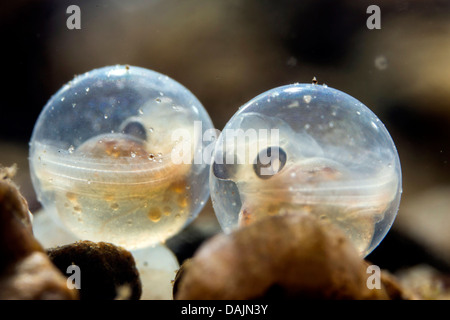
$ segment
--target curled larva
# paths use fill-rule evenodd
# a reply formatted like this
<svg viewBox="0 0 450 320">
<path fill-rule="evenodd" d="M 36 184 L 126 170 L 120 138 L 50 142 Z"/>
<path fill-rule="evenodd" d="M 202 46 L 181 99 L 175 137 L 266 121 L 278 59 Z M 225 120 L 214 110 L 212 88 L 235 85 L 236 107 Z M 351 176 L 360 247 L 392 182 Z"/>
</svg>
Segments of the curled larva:
<svg viewBox="0 0 450 320">
<path fill-rule="evenodd" d="M 35 126 L 30 144 L 30 164 L 33 183 L 39 199 L 45 210 L 80 238 L 95 241 L 107 241 L 130 248 L 139 248 L 163 241 L 177 232 L 196 217 L 209 195 L 207 183 L 208 175 L 208 164 L 192 162 L 195 152 L 203 148 L 203 143 L 198 137 L 203 132 L 195 129 L 195 123 L 200 122 L 202 131 L 213 128 L 207 112 L 193 94 L 180 84 L 164 75 L 138 67 L 113 66 L 94 70 L 76 78 L 56 93 L 45 106 Z M 183 161 L 173 161 L 174 151 L 184 142 L 182 137 L 189 137 L 189 148 L 185 150 Z M 183 130 L 184 135 L 177 135 L 175 130 Z"/>
<path fill-rule="evenodd" d="M 318 85 L 296 84 L 273 89 L 258 96 L 244 105 L 227 124 L 218 139 L 214 153 L 214 161 L 211 167 L 210 182 L 211 194 L 215 211 L 222 228 L 227 232 L 267 216 L 291 213 L 307 213 L 332 222 L 342 228 L 363 257 L 376 247 L 391 227 L 397 213 L 401 194 L 401 172 L 399 158 L 394 144 L 386 128 L 368 108 L 352 97 L 338 90 Z"/>
</svg>

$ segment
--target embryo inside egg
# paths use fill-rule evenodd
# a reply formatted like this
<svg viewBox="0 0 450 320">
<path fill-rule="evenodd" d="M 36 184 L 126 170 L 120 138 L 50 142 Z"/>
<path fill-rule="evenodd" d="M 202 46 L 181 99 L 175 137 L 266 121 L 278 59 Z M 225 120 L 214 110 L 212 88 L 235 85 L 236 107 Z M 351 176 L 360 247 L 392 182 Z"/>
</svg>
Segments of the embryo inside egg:
<svg viewBox="0 0 450 320">
<path fill-rule="evenodd" d="M 362 256 L 367 255 L 379 244 L 391 227 L 398 210 L 401 193 L 401 172 L 399 158 L 394 144 L 387 130 L 374 113 L 356 99 L 338 90 L 321 85 L 295 84 L 272 89 L 258 96 L 247 103 L 231 118 L 220 135 L 214 151 L 214 161 L 211 167 L 210 181 L 211 195 L 215 212 L 222 227 L 226 232 L 251 223 L 266 216 L 291 213 L 298 214 L 310 214 L 339 226 L 353 242 Z"/>
<path fill-rule="evenodd" d="M 203 133 L 194 131 L 194 122 L 200 122 L 202 131 L 213 128 L 211 120 L 202 105 L 191 92 L 180 84 L 166 76 L 150 70 L 129 66 L 112 66 L 91 71 L 76 78 L 64 86 L 52 97 L 44 108 L 35 126 L 30 144 L 30 165 L 33 183 L 39 199 L 46 211 L 56 220 L 82 239 L 111 242 L 131 249 L 143 247 L 164 241 L 177 232 L 196 217 L 209 196 L 207 164 L 188 161 L 173 163 L 172 152 L 180 142 L 173 134 L 175 129 L 183 129 L 191 138 L 186 160 L 191 160 L 196 151 L 203 149 L 203 142 L 197 137 Z"/>
</svg>

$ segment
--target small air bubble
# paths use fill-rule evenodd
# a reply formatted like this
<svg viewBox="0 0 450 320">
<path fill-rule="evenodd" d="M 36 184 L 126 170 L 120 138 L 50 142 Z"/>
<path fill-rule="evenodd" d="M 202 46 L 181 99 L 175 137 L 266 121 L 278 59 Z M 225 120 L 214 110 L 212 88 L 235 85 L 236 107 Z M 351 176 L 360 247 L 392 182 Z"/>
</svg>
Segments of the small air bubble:
<svg viewBox="0 0 450 320">
<path fill-rule="evenodd" d="M 311 95 L 306 95 L 302 97 L 304 98 L 302 99 L 306 102 L 305 103 L 309 104 L 310 103 L 312 99 Z"/>
<path fill-rule="evenodd" d="M 378 126 L 372 121 L 371 124 L 374 129 L 378 130 Z"/>
<path fill-rule="evenodd" d="M 143 115 L 144 113 L 142 108 L 141 108 L 138 110 L 139 114 Z"/>
</svg>

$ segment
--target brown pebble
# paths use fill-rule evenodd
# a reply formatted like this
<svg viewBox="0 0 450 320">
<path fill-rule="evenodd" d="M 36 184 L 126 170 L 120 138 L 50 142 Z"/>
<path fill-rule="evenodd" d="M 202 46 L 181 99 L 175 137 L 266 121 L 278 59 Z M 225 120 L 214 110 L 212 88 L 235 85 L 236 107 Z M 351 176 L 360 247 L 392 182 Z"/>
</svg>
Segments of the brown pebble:
<svg viewBox="0 0 450 320">
<path fill-rule="evenodd" d="M 121 299 L 138 300 L 142 292 L 142 287 L 138 271 L 136 267 L 134 259 L 130 252 L 123 248 L 109 243 L 102 242 L 80 241 L 75 243 L 54 248 L 48 250 L 48 254 L 52 262 L 65 274 L 69 266 L 73 264 L 79 267 L 80 273 L 80 283 L 81 287 L 79 290 L 80 300 L 104 300 Z M 73 272 L 69 272 L 66 276 L 70 277 Z"/>
<path fill-rule="evenodd" d="M 370 290 L 367 286 L 367 265 L 341 230 L 328 223 L 307 215 L 285 215 L 269 217 L 237 230 L 228 235 L 222 234 L 216 235 L 201 246 L 184 270 L 177 286 L 175 298 L 180 300 L 217 299 L 243 300 L 248 299 L 389 299 L 384 289 Z"/>
<path fill-rule="evenodd" d="M 174 298 L 177 294 L 180 281 L 188 264 L 190 263 L 191 259 L 186 259 L 182 264 L 178 270 L 176 272 L 175 278 L 173 281 L 173 288 L 172 292 Z"/>
<path fill-rule="evenodd" d="M 385 270 L 381 270 L 381 282 L 386 292 L 391 300 L 419 300 L 418 296 L 414 293 L 404 288 L 400 283 L 396 277 L 392 274 Z"/>
<path fill-rule="evenodd" d="M 67 288 L 66 279 L 55 266 L 51 263 L 39 242 L 34 238 L 27 203 L 16 186 L 11 180 L 12 168 L 0 168 L 0 284 L 0 299 L 69 299 L 77 299 L 77 292 Z"/>
</svg>

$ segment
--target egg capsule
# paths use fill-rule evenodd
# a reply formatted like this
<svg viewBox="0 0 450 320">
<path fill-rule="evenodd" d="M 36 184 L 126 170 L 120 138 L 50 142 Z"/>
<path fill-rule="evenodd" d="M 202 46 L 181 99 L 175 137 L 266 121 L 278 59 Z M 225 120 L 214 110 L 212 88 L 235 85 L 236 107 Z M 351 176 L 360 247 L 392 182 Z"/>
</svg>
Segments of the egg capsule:
<svg viewBox="0 0 450 320">
<path fill-rule="evenodd" d="M 289 214 L 309 214 L 338 225 L 353 242 L 362 256 L 366 256 L 380 243 L 392 225 L 398 210 L 401 193 L 401 172 L 399 158 L 394 143 L 385 127 L 373 112 L 356 99 L 336 89 L 316 84 L 295 84 L 272 89 L 258 96 L 242 106 L 226 125 L 218 139 L 214 152 L 210 178 L 211 195 L 215 212 L 223 230 L 227 232 L 270 215 Z"/>
<path fill-rule="evenodd" d="M 35 126 L 30 144 L 30 165 L 32 179 L 38 198 L 46 211 L 81 239 L 111 242 L 131 249 L 145 247 L 165 240 L 176 233 L 196 217 L 209 196 L 208 182 L 209 166 L 205 163 L 193 163 L 193 155 L 203 148 L 203 142 L 199 139 L 204 131 L 214 127 L 204 107 L 190 91 L 169 77 L 150 70 L 131 66 L 111 66 L 91 71 L 78 77 L 61 88 L 49 101 L 41 113 Z M 182 162 L 173 160 L 179 145 L 189 141 Z M 182 130 L 185 135 L 176 134 L 176 130 Z"/>
</svg>

